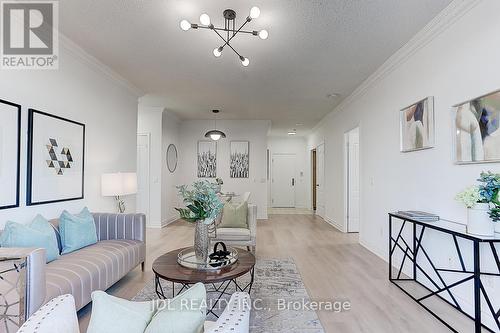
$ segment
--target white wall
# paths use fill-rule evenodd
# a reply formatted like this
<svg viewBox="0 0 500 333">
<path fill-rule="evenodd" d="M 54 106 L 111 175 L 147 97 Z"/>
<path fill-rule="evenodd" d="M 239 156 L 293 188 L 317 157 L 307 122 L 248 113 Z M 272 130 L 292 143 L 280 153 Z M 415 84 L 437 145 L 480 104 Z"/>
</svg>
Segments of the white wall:
<svg viewBox="0 0 500 333">
<path fill-rule="evenodd" d="M 164 107 L 147 107 L 139 104 L 138 111 L 138 120 L 136 132 L 140 134 L 150 134 L 150 180 L 149 189 L 150 207 L 149 218 L 147 222 L 147 227 L 161 227 L 162 217 L 162 166 L 163 147 L 162 140 L 162 122 Z"/>
<path fill-rule="evenodd" d="M 232 192 L 241 193 L 248 191 L 252 192 L 250 202 L 255 203 L 258 207 L 258 219 L 267 219 L 267 194 L 266 165 L 267 135 L 270 124 L 270 121 L 260 120 L 221 120 L 217 121 L 217 128 L 226 133 L 227 139 L 221 139 L 217 144 L 217 176 L 224 180 L 223 190 Z M 180 134 L 180 183 L 189 184 L 198 179 L 197 176 L 197 144 L 198 140 L 208 140 L 203 136 L 208 130 L 213 129 L 213 121 L 205 120 L 187 120 L 182 122 L 179 130 Z M 234 179 L 229 177 L 229 145 L 231 140 L 246 140 L 250 141 L 250 177 L 247 179 Z"/>
<path fill-rule="evenodd" d="M 273 154 L 296 154 L 295 173 L 296 184 L 295 189 L 295 202 L 297 208 L 311 208 L 311 183 L 310 150 L 307 149 L 307 145 L 306 138 L 302 137 L 268 137 L 268 147 L 271 158 Z M 268 205 L 271 206 L 270 199 L 271 201 L 272 186 L 271 182 L 269 182 L 269 186 Z M 272 162 L 270 166 L 272 168 Z"/>
<path fill-rule="evenodd" d="M 162 142 L 163 140 L 162 152 L 162 226 L 166 225 L 178 219 L 179 217 L 178 212 L 173 208 L 180 207 L 180 201 L 177 192 L 176 186 L 179 185 L 180 165 L 179 160 L 176 169 L 173 173 L 168 170 L 166 162 L 166 157 L 167 149 L 170 144 L 174 144 L 177 149 L 178 157 L 180 157 L 182 153 L 179 143 L 180 143 L 179 133 L 180 121 L 176 116 L 166 111 L 163 112 L 162 129 Z"/>
<path fill-rule="evenodd" d="M 102 198 L 100 192 L 100 178 L 102 173 L 113 172 L 135 172 L 136 166 L 137 95 L 114 77 L 109 70 L 71 43 L 63 41 L 60 48 L 60 65 L 58 70 L 2 70 L 0 76 L 0 99 L 11 101 L 22 105 L 21 188 L 20 198 L 21 208 L 0 210 L 0 227 L 8 220 L 25 223 L 30 221 L 38 212 L 48 218 L 58 217 L 64 208 L 75 213 L 87 205 L 91 211 L 115 212 L 116 208 L 114 198 Z M 29 107 L 87 124 L 86 125 L 85 188 L 85 198 L 81 200 L 35 206 L 25 207 L 26 195 L 27 116 Z M 135 211 L 135 198 L 131 196 L 125 198 L 128 211 Z"/>
<path fill-rule="evenodd" d="M 361 199 L 360 243 L 382 257 L 387 258 L 388 231 L 387 212 L 403 209 L 417 209 L 437 213 L 443 218 L 462 223 L 466 222 L 466 209 L 454 200 L 455 194 L 475 181 L 482 170 L 500 171 L 500 164 L 453 165 L 452 105 L 500 88 L 500 47 L 498 14 L 500 10 L 500 1 L 496 0 L 478 1 L 456 1 L 404 48 L 395 55 L 336 110 L 327 116 L 308 138 L 308 146 L 313 146 L 324 139 L 326 150 L 325 164 L 326 196 L 326 216 L 343 225 L 343 133 L 356 126 L 360 125 Z M 399 109 L 427 96 L 435 96 L 436 138 L 436 148 L 410 153 L 399 153 Z M 447 264 L 449 258 L 454 257 L 453 248 L 448 248 L 449 240 L 435 235 L 433 240 L 426 243 L 432 254 L 440 257 L 441 264 Z"/>
</svg>

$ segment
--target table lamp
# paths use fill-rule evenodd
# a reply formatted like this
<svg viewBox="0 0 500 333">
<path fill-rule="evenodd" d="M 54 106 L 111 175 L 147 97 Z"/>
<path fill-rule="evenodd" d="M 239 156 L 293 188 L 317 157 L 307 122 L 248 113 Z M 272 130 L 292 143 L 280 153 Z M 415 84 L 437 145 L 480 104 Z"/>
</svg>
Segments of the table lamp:
<svg viewBox="0 0 500 333">
<path fill-rule="evenodd" d="M 128 195 L 137 194 L 137 177 L 136 173 L 108 173 L 102 175 L 101 180 L 101 190 L 102 196 L 109 197 L 114 197 L 117 203 L 118 211 L 120 213 L 125 213 L 125 203 L 122 197 Z"/>
</svg>

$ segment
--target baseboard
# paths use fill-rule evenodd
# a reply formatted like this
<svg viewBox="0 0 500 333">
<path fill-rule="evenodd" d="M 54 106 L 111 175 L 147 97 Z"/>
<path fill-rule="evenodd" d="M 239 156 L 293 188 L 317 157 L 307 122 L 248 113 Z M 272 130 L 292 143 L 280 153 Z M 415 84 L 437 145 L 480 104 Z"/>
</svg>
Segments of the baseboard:
<svg viewBox="0 0 500 333">
<path fill-rule="evenodd" d="M 173 216 L 168 219 L 163 221 L 162 220 L 161 227 L 161 228 L 165 227 L 170 224 L 180 219 L 176 216 Z"/>
<path fill-rule="evenodd" d="M 379 250 L 381 249 L 375 249 L 367 243 L 360 237 L 359 238 L 359 242 L 361 246 L 362 246 L 369 251 L 374 254 L 381 259 L 387 263 L 388 263 L 388 259 L 385 254 L 382 253 L 384 252 Z"/>
<path fill-rule="evenodd" d="M 343 226 L 337 223 L 332 219 L 328 217 L 326 217 L 322 219 L 326 220 L 324 221 L 326 222 L 334 227 L 340 231 L 344 233 Z"/>
</svg>

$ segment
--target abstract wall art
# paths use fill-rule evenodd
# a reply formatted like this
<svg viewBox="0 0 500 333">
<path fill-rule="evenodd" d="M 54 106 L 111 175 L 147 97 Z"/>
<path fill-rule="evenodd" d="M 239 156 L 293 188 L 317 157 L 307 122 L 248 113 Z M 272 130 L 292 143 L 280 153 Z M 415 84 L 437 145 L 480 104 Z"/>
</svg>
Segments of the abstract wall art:
<svg viewBox="0 0 500 333">
<path fill-rule="evenodd" d="M 477 163 L 500 162 L 500 90 L 457 105 L 455 107 L 455 155 L 456 163 L 460 164 Z"/>
<path fill-rule="evenodd" d="M 27 205 L 33 205 L 80 199 L 84 199 L 84 174 L 85 152 L 85 125 L 74 121 L 32 109 L 29 109 L 28 122 L 28 168 L 27 191 Z"/>
<path fill-rule="evenodd" d="M 19 206 L 20 163 L 20 143 L 21 121 L 21 106 L 4 100 L 0 100 L 0 209 L 14 208 Z"/>
<path fill-rule="evenodd" d="M 230 141 L 230 178 L 249 178 L 249 141 Z"/>
<path fill-rule="evenodd" d="M 197 160 L 197 176 L 200 178 L 216 178 L 217 160 L 217 147 L 216 142 L 212 141 L 198 141 Z"/>
<path fill-rule="evenodd" d="M 408 152 L 431 148 L 434 147 L 435 136 L 434 129 L 434 97 L 428 97 L 405 108 L 400 111 L 400 146 L 401 152 Z"/>
</svg>

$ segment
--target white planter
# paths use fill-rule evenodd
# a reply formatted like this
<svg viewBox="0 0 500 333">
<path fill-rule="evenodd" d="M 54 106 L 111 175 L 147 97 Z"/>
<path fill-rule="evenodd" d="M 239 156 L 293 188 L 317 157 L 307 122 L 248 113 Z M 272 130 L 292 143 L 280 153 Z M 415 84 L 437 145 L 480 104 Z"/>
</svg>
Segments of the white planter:
<svg viewBox="0 0 500 333">
<path fill-rule="evenodd" d="M 469 208 L 468 211 L 467 232 L 474 235 L 490 237 L 488 236 L 494 236 L 495 231 L 495 227 L 493 222 L 489 216 L 489 205 L 484 203 L 480 203 L 473 208 Z"/>
<path fill-rule="evenodd" d="M 494 223 L 495 228 L 495 232 L 498 233 L 500 233 L 500 221 Z"/>
</svg>

